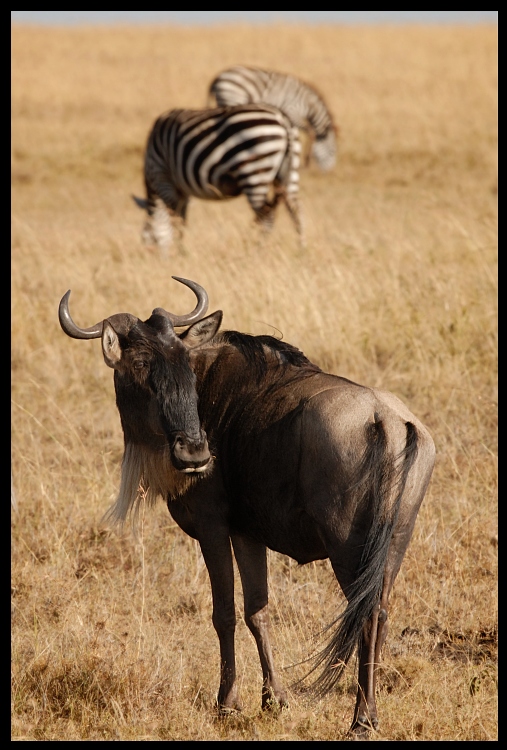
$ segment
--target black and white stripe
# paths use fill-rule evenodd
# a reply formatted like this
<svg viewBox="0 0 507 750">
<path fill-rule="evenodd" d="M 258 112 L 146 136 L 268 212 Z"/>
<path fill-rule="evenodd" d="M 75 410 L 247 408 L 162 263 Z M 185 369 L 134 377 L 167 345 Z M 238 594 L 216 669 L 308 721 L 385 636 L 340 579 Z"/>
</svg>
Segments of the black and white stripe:
<svg viewBox="0 0 507 750">
<path fill-rule="evenodd" d="M 209 89 L 210 101 L 214 98 L 218 106 L 229 106 L 254 102 L 263 102 L 275 106 L 284 112 L 298 128 L 307 131 L 311 139 L 311 154 L 320 168 L 327 171 L 334 167 L 336 159 L 336 138 L 337 130 L 330 112 L 323 98 L 313 86 L 294 76 L 253 67 L 235 66 L 221 72 L 211 83 Z"/>
<path fill-rule="evenodd" d="M 280 200 L 284 201 L 302 240 L 302 229 L 298 202 L 300 153 L 301 149 L 298 131 L 281 111 L 269 105 L 248 104 L 238 106 L 196 110 L 175 109 L 165 113 L 156 120 L 149 135 L 145 155 L 144 171 L 147 199 L 134 198 L 137 204 L 147 211 L 148 219 L 143 231 L 145 242 L 157 244 L 164 252 L 170 246 L 174 227 L 181 233 L 180 224 L 184 223 L 189 198 L 193 196 L 209 200 L 223 200 L 245 194 L 261 226 L 268 229 L 273 225 L 275 208 Z"/>
</svg>

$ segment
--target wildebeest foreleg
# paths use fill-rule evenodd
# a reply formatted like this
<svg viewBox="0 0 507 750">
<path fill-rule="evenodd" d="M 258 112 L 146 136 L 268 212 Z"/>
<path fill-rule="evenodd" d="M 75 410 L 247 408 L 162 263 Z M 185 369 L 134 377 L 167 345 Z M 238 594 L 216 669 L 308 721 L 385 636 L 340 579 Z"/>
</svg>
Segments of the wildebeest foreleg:
<svg viewBox="0 0 507 750">
<path fill-rule="evenodd" d="M 286 694 L 280 683 L 274 667 L 269 630 L 266 547 L 260 543 L 235 535 L 232 539 L 234 551 L 240 574 L 243 588 L 245 621 L 256 641 L 263 675 L 262 702 L 262 708 L 287 705 Z"/>
<path fill-rule="evenodd" d="M 217 700 L 219 710 L 226 712 L 241 709 L 236 681 L 235 654 L 234 638 L 236 621 L 234 599 L 234 579 L 232 555 L 228 533 L 220 533 L 213 529 L 207 535 L 207 541 L 200 540 L 201 548 L 208 571 L 211 583 L 213 603 L 213 613 L 212 620 L 219 639 L 221 663 L 220 672 L 220 685 Z"/>
</svg>

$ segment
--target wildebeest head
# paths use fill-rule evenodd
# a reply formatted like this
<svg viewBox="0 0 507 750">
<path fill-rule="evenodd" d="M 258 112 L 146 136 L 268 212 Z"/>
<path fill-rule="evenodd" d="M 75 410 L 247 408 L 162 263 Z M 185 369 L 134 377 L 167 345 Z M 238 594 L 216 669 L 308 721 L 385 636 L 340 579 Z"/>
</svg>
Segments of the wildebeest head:
<svg viewBox="0 0 507 750">
<path fill-rule="evenodd" d="M 190 362 L 189 350 L 206 344 L 216 333 L 221 323 L 222 312 L 218 311 L 206 317 L 208 298 L 204 289 L 194 282 L 181 278 L 173 277 L 193 290 L 197 298 L 197 305 L 191 313 L 180 317 L 157 307 L 145 322 L 128 313 L 116 314 L 89 328 L 79 328 L 71 318 L 68 304 L 70 289 L 62 298 L 59 309 L 60 324 L 67 335 L 80 339 L 101 338 L 104 360 L 115 372 L 114 378 L 117 403 L 126 441 L 155 449 L 168 446 L 174 468 L 183 473 L 201 473 L 211 466 L 211 458 L 206 435 L 200 424 L 194 374 Z M 174 327 L 191 326 L 181 334 L 176 334 Z"/>
</svg>

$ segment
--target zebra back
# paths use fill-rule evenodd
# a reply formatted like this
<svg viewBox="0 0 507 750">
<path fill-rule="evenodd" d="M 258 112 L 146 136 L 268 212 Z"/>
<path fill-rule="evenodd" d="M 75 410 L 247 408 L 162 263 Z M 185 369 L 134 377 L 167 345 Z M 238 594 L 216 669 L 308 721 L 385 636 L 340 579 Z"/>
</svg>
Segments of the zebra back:
<svg viewBox="0 0 507 750">
<path fill-rule="evenodd" d="M 134 198 L 135 202 L 149 214 L 143 232 L 145 243 L 169 246 L 172 240 L 173 220 L 184 220 L 189 198 L 193 196 L 209 200 L 222 200 L 245 194 L 260 224 L 267 228 L 272 225 L 276 206 L 281 198 L 286 204 L 301 237 L 302 231 L 297 202 L 301 145 L 297 129 L 282 111 L 269 104 L 249 104 L 230 107 L 219 107 L 200 110 L 174 109 L 164 113 L 156 120 L 150 132 L 145 153 L 145 170 L 146 199 Z"/>
<path fill-rule="evenodd" d="M 330 112 L 322 96 L 313 85 L 305 82 L 294 76 L 258 68 L 243 66 L 235 66 L 221 72 L 211 83 L 209 89 L 209 100 L 214 99 L 218 106 L 229 106 L 254 102 L 264 102 L 275 106 L 284 112 L 295 126 L 310 133 L 312 140 L 312 155 L 322 169 L 329 170 L 334 166 L 336 158 L 336 138 L 337 130 Z"/>
<path fill-rule="evenodd" d="M 277 179 L 284 184 L 290 179 L 286 166 L 288 162 L 297 168 L 298 164 L 293 161 L 298 152 L 299 139 L 287 117 L 273 106 L 251 104 L 231 107 L 222 107 L 200 110 L 175 109 L 165 113 L 156 120 L 149 136 L 145 159 L 145 178 L 148 185 L 157 185 L 156 194 L 170 205 L 175 196 L 165 193 L 159 182 L 167 183 L 169 174 L 171 186 L 166 185 L 166 191 L 175 187 L 179 194 L 217 200 L 238 195 L 255 179 L 265 185 Z M 237 177 L 238 185 L 232 185 L 231 176 Z"/>
</svg>

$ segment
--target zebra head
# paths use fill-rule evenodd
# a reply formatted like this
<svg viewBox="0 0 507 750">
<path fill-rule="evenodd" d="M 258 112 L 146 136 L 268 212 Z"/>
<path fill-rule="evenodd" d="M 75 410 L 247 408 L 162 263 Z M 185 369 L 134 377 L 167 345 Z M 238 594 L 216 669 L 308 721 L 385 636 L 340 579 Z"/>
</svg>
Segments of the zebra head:
<svg viewBox="0 0 507 750">
<path fill-rule="evenodd" d="M 322 134 L 316 135 L 312 145 L 311 153 L 319 167 L 324 171 L 329 171 L 333 169 L 336 163 L 337 145 L 337 127 L 331 126 Z"/>
</svg>

